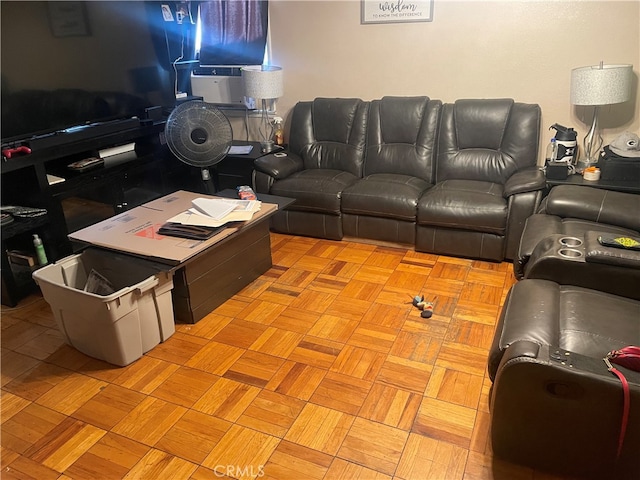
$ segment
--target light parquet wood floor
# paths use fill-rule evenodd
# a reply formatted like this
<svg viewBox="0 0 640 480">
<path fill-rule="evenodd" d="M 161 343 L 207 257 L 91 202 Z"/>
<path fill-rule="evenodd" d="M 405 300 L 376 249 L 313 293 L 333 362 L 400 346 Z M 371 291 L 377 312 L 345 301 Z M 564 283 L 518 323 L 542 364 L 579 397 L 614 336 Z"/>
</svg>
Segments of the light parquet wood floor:
<svg viewBox="0 0 640 480">
<path fill-rule="evenodd" d="M 310 479 L 445 479 L 475 479 L 543 480 L 557 477 L 494 459 L 488 438 L 489 418 L 486 360 L 500 308 L 514 280 L 510 263 L 499 264 L 418 253 L 408 249 L 345 241 L 339 242 L 272 234 L 273 268 L 195 325 L 177 325 L 175 335 L 123 369 L 85 356 L 62 342 L 47 302 L 37 295 L 25 299 L 16 309 L 2 309 L 1 479 L 215 479 L 219 478 Z M 433 317 L 423 320 L 410 301 L 418 293 L 435 304 Z"/>
</svg>

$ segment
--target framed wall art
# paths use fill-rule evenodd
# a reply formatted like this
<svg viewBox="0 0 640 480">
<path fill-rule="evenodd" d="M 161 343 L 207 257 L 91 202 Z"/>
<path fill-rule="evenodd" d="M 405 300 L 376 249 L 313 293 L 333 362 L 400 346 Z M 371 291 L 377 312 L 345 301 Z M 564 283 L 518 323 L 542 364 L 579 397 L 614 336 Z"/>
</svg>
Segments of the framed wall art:
<svg viewBox="0 0 640 480">
<path fill-rule="evenodd" d="M 433 0 L 426 0 L 422 1 L 416 0 L 361 0 L 361 24 L 400 23 L 423 22 L 428 22 L 432 21 L 433 15 Z"/>
<path fill-rule="evenodd" d="M 52 33 L 55 37 L 84 36 L 90 35 L 89 26 L 84 2 L 78 1 L 69 1 L 57 2 L 47 2 L 50 25 Z"/>
</svg>

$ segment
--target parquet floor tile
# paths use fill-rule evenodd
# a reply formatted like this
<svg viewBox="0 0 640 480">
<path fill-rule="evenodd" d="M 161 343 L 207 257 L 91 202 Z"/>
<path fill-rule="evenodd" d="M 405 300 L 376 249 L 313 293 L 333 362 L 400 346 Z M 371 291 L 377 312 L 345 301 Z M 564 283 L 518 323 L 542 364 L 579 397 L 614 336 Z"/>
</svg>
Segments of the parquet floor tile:
<svg viewBox="0 0 640 480">
<path fill-rule="evenodd" d="M 400 389 L 392 386 L 380 383 L 375 383 L 368 393 L 368 395 L 357 416 L 407 431 L 411 429 L 416 415 L 422 399 L 422 395 L 418 393 Z"/>
<path fill-rule="evenodd" d="M 293 351 L 303 338 L 303 334 L 271 326 L 265 329 L 263 333 L 251 344 L 250 349 L 269 355 L 284 358 L 288 358 Z"/>
<path fill-rule="evenodd" d="M 207 343 L 207 339 L 199 337 L 195 333 L 187 334 L 177 330 L 172 337 L 172 342 L 163 342 L 149 352 L 149 356 L 166 361 L 183 365 Z"/>
<path fill-rule="evenodd" d="M 264 466 L 280 442 L 279 438 L 248 428 L 233 424 L 201 464 L 217 472 L 222 472 L 240 479 L 258 477 Z"/>
<path fill-rule="evenodd" d="M 392 476 L 395 471 L 408 437 L 408 432 L 366 419 L 357 416 L 336 456 L 367 467 L 375 471 Z"/>
<path fill-rule="evenodd" d="M 102 390 L 72 413 L 73 417 L 80 420 L 105 430 L 109 430 L 117 424 L 146 398 L 144 394 L 115 385 L 111 384 L 100 389 Z"/>
<path fill-rule="evenodd" d="M 123 478 L 125 480 L 132 480 L 145 478 L 154 479 L 169 478 L 173 480 L 185 480 L 189 479 L 198 466 L 181 458 L 169 454 L 163 451 L 155 449 L 151 449 Z"/>
<path fill-rule="evenodd" d="M 486 372 L 487 357 L 502 304 L 514 279 L 512 265 L 426 254 L 401 245 L 325 240 L 271 233 L 272 268 L 195 324 L 179 324 L 171 337 L 128 366 L 120 368 L 89 357 L 64 344 L 48 304 L 36 293 L 12 309 L 2 307 L 1 325 L 0 475 L 2 479 L 103 480 L 119 479 L 152 480 L 176 479 L 365 480 L 549 480 L 562 478 L 495 459 L 491 448 L 489 399 L 491 384 Z M 433 316 L 425 320 L 411 303 L 415 294 L 434 304 Z"/>
<path fill-rule="evenodd" d="M 206 414 L 215 416 L 229 421 L 234 422 L 240 417 L 243 412 L 251 403 L 256 396 L 260 393 L 260 389 L 254 386 L 223 378 L 221 378 L 194 404 L 193 408 Z"/>
<path fill-rule="evenodd" d="M 393 477 L 380 472 L 355 463 L 344 460 L 340 458 L 336 458 L 327 472 L 325 478 L 333 480 L 389 480 Z"/>
<path fill-rule="evenodd" d="M 214 341 L 238 347 L 244 349 L 249 348 L 260 336 L 268 327 L 268 326 L 247 321 L 236 319 L 227 324 L 220 332 L 213 337 Z"/>
<path fill-rule="evenodd" d="M 323 369 L 328 369 L 334 362 L 343 348 L 343 344 L 317 337 L 309 336 L 305 336 L 298 344 L 289 357 L 289 360 L 303 363 Z"/>
<path fill-rule="evenodd" d="M 372 382 L 333 372 L 328 372 L 316 389 L 310 400 L 313 403 L 356 416 L 359 411 L 371 387 Z"/>
<path fill-rule="evenodd" d="M 60 478 L 60 473 L 46 466 L 39 462 L 23 456 L 19 456 L 7 466 L 3 468 L 2 477 L 4 479 L 18 480 L 25 479 L 52 480 L 56 480 Z"/>
<path fill-rule="evenodd" d="M 291 426 L 304 406 L 306 402 L 295 398 L 267 390 L 262 390 L 242 414 L 237 421 L 238 424 L 254 429 L 273 436 L 283 437 Z"/>
<path fill-rule="evenodd" d="M 311 480 L 322 480 L 327 472 L 332 463 L 334 457 L 328 454 L 293 443 L 283 440 L 276 449 L 265 466 L 263 479 L 277 480 L 298 480 L 302 479 Z"/>
<path fill-rule="evenodd" d="M 153 396 L 182 406 L 190 409 L 202 396 L 219 377 L 204 371 L 198 369 L 187 367 L 181 367 L 174 372 L 160 385 L 152 392 Z"/>
<path fill-rule="evenodd" d="M 326 370 L 302 363 L 290 361 L 286 361 L 266 386 L 267 390 L 272 390 L 282 394 L 287 395 L 304 400 L 308 400 L 314 392 L 326 374 Z"/>
<path fill-rule="evenodd" d="M 374 381 L 378 374 L 385 360 L 385 355 L 382 353 L 351 345 L 346 345 L 337 357 L 330 368 L 332 372 L 340 373 L 361 379 L 370 381 Z"/>
<path fill-rule="evenodd" d="M 377 377 L 377 381 L 388 385 L 422 394 L 426 387 L 432 371 L 432 366 L 424 363 L 389 355 L 386 359 L 381 368 Z"/>
<path fill-rule="evenodd" d="M 2 427 L 2 445 L 6 448 L 21 454 L 23 454 L 31 448 L 45 436 L 59 425 L 64 422 L 67 417 L 60 413 L 34 403 L 31 403 L 23 408 L 9 419 L 3 422 Z"/>
<path fill-rule="evenodd" d="M 70 415 L 88 401 L 102 389 L 108 385 L 104 382 L 91 378 L 87 378 L 79 375 L 73 375 L 64 379 L 37 399 L 36 403 L 57 411 L 66 415 Z"/>
<path fill-rule="evenodd" d="M 321 338 L 330 339 L 340 343 L 346 343 L 358 326 L 359 322 L 357 320 L 346 318 L 342 316 L 336 316 L 325 314 L 321 316 L 309 330 L 309 335 Z"/>
<path fill-rule="evenodd" d="M 26 456 L 54 470 L 62 473 L 66 470 L 83 454 L 104 436 L 106 431 L 73 419 L 68 418 L 25 452 Z"/>
<path fill-rule="evenodd" d="M 119 385 L 146 394 L 150 394 L 176 371 L 181 367 L 179 365 L 154 358 L 150 356 L 143 356 L 142 358 L 122 369 L 121 373 L 113 382 Z"/>
<path fill-rule="evenodd" d="M 30 371 L 33 368 L 39 365 L 41 363 L 37 359 L 3 348 L 0 360 L 2 366 L 0 386 L 4 387 L 7 384 L 11 382 L 18 376 Z"/>
<path fill-rule="evenodd" d="M 286 435 L 285 440 L 331 455 L 335 455 L 342 444 L 352 425 L 355 417 L 351 415 L 332 409 L 310 403 L 307 403 Z"/>
<path fill-rule="evenodd" d="M 69 370 L 65 369 L 52 364 L 45 363 L 41 363 L 22 374 L 17 376 L 3 387 L 3 392 L 11 392 L 30 401 L 34 401 L 53 388 L 66 378 L 74 374 Z M 1 363 L 5 364 L 4 358 Z"/>
<path fill-rule="evenodd" d="M 155 448 L 165 451 L 173 455 L 198 464 L 202 463 L 209 453 L 228 431 L 233 423 L 193 410 L 189 410 L 154 444 Z"/>
<path fill-rule="evenodd" d="M 475 420 L 476 410 L 429 397 L 424 396 L 411 431 L 456 445 L 468 450 Z"/>
<path fill-rule="evenodd" d="M 0 400 L 0 423 L 4 423 L 31 403 L 30 401 L 19 396 L 3 391 Z"/>
<path fill-rule="evenodd" d="M 264 387 L 284 363 L 284 359 L 254 351 L 247 351 L 224 373 L 223 377 L 259 387 Z"/>
<path fill-rule="evenodd" d="M 81 480 L 91 480 L 101 478 L 123 478 L 146 454 L 150 449 L 150 447 L 122 436 L 109 432 L 101 438 L 84 453 L 65 471 L 70 478 Z"/>
<path fill-rule="evenodd" d="M 116 425 L 110 431 L 148 445 L 153 445 L 187 412 L 186 408 L 152 397 L 147 397 L 139 404 Z"/>
</svg>

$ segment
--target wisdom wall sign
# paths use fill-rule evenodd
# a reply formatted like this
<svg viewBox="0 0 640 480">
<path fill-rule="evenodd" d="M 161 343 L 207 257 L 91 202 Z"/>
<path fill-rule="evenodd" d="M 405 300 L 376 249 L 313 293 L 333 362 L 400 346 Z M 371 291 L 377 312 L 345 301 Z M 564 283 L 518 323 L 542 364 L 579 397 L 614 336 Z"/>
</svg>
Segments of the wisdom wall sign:
<svg viewBox="0 0 640 480">
<path fill-rule="evenodd" d="M 433 0 L 420 1 L 404 0 L 361 0 L 361 24 L 380 23 L 398 23 L 421 22 L 428 22 L 432 21 L 433 15 Z"/>
</svg>

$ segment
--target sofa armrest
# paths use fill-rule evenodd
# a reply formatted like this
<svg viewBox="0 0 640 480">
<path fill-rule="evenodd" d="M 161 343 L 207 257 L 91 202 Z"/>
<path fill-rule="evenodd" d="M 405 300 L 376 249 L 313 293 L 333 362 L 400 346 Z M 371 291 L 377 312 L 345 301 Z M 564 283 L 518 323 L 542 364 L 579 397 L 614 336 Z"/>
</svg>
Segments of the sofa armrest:
<svg viewBox="0 0 640 480">
<path fill-rule="evenodd" d="M 544 173 L 537 167 L 531 167 L 515 173 L 505 182 L 503 196 L 507 198 L 515 194 L 541 190 L 545 189 L 546 181 Z"/>
<path fill-rule="evenodd" d="M 303 169 L 303 163 L 301 158 L 291 153 L 286 153 L 283 155 L 281 154 L 277 156 L 273 154 L 266 155 L 259 158 L 254 161 L 254 168 L 258 171 L 278 180 L 286 178 L 292 174 Z"/>
<path fill-rule="evenodd" d="M 640 231 L 640 195 L 636 194 L 613 191 L 591 187 L 571 185 L 560 185 L 552 188 L 547 198 L 545 209 L 546 213 L 564 218 L 577 218 L 585 220 L 628 228 L 636 231 Z"/>
</svg>

